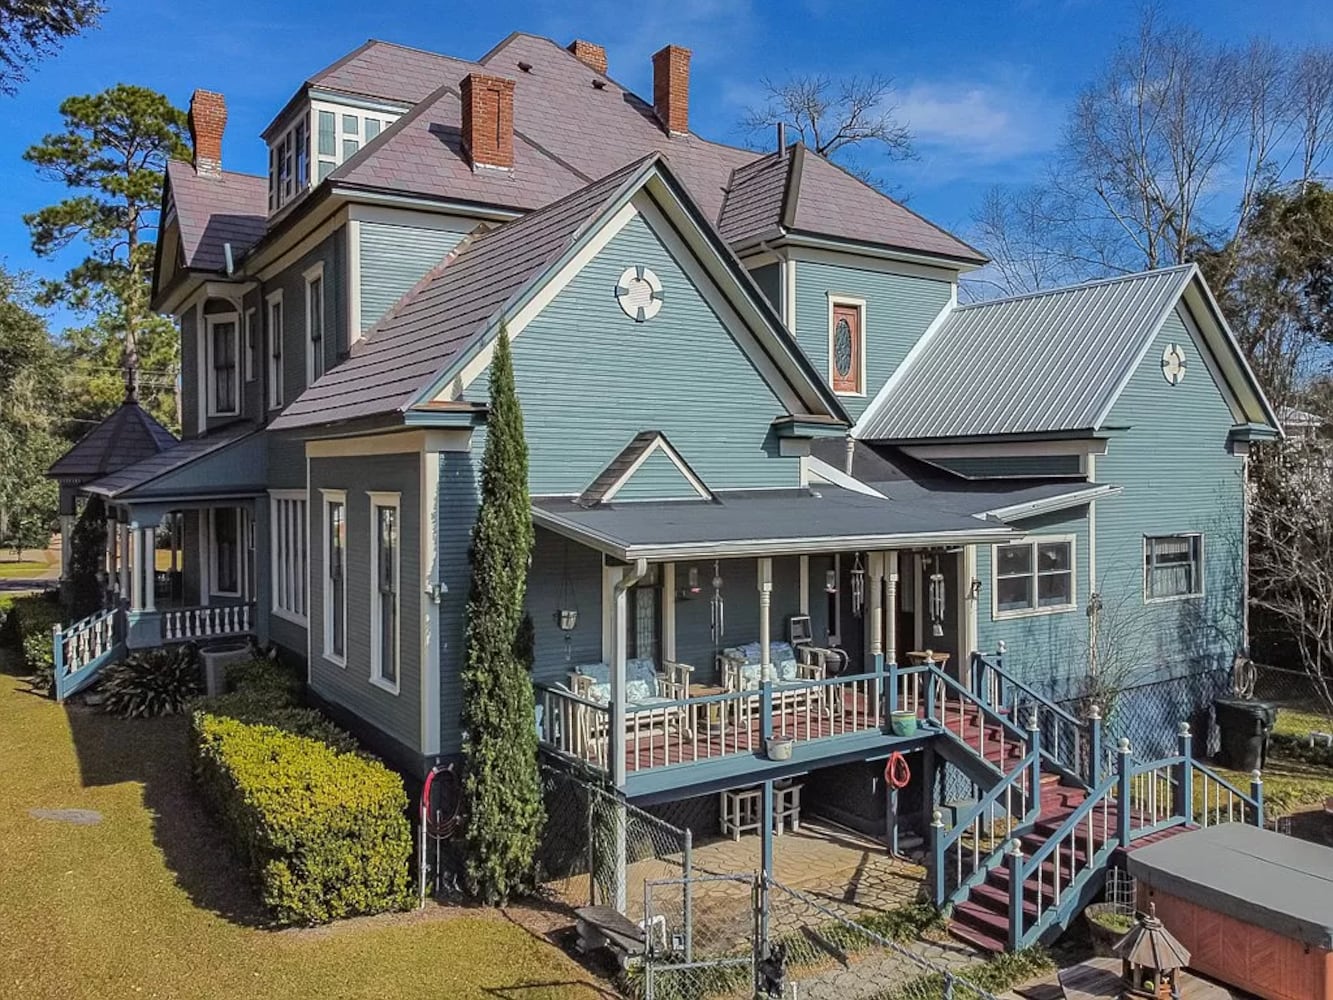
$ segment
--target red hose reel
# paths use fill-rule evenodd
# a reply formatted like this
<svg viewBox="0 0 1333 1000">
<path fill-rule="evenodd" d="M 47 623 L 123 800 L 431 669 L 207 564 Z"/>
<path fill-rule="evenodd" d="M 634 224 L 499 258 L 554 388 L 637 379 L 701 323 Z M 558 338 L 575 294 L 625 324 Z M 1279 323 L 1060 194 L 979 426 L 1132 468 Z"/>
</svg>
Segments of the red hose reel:
<svg viewBox="0 0 1333 1000">
<path fill-rule="evenodd" d="M 900 752 L 893 752 L 887 760 L 884 771 L 884 779 L 888 786 L 896 790 L 904 789 L 911 781 L 911 772 L 910 767 L 904 754 Z"/>
</svg>

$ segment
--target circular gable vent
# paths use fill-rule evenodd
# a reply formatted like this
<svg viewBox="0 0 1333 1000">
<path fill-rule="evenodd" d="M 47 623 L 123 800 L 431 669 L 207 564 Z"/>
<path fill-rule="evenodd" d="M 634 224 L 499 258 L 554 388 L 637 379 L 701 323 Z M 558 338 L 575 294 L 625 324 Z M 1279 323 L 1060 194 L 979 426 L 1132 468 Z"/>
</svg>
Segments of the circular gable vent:
<svg viewBox="0 0 1333 1000">
<path fill-rule="evenodd" d="M 663 299 L 662 286 L 660 281 L 652 270 L 642 266 L 629 267 L 623 272 L 615 289 L 615 296 L 622 310 L 631 318 L 640 323 L 652 318 L 660 311 Z"/>
<path fill-rule="evenodd" d="M 1184 349 L 1181 345 L 1171 344 L 1165 348 L 1162 357 L 1161 364 L 1163 376 L 1169 384 L 1174 385 L 1179 384 L 1185 376 L 1186 370 L 1186 363 Z"/>
</svg>

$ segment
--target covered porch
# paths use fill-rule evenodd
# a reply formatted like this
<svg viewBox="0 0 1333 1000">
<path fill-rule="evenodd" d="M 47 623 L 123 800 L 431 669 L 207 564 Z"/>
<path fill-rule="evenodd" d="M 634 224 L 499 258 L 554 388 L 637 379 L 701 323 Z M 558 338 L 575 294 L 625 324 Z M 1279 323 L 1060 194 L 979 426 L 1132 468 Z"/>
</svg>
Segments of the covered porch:
<svg viewBox="0 0 1333 1000">
<path fill-rule="evenodd" d="M 884 757 L 893 748 L 925 737 L 891 737 L 890 714 L 899 703 L 917 705 L 920 675 L 895 667 L 924 658 L 928 644 L 937 662 L 960 659 L 971 649 L 967 547 L 1013 533 L 1001 523 L 911 508 L 830 485 L 817 490 L 719 494 L 713 501 L 643 502 L 589 508 L 561 498 L 534 501 L 538 537 L 527 602 L 538 636 L 534 669 L 539 735 L 546 750 L 604 772 L 629 799 L 648 802 L 789 777 L 819 766 Z"/>
</svg>

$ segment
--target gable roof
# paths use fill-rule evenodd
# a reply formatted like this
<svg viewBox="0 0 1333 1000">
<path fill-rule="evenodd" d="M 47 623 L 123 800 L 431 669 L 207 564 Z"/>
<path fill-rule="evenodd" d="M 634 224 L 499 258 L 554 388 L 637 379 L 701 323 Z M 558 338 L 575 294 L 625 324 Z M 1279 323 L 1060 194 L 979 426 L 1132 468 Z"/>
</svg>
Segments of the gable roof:
<svg viewBox="0 0 1333 1000">
<path fill-rule="evenodd" d="M 715 495 L 680 454 L 661 431 L 647 430 L 638 433 L 579 496 L 576 501 L 580 506 L 589 507 L 612 501 L 649 457 L 658 453 L 663 454 L 674 465 L 682 480 L 702 499 L 714 499 Z"/>
<path fill-rule="evenodd" d="M 431 408 L 429 397 L 471 356 L 484 348 L 506 317 L 619 208 L 635 194 L 659 179 L 687 214 L 673 223 L 689 227 L 710 246 L 735 283 L 732 291 L 754 311 L 772 342 L 764 346 L 784 376 L 813 412 L 846 422 L 846 415 L 829 388 L 818 377 L 766 299 L 684 191 L 661 154 L 653 154 L 540 209 L 490 230 L 480 226 L 410 291 L 353 347 L 348 358 L 312 384 L 269 426 L 280 429 L 402 413 L 414 407 Z"/>
<path fill-rule="evenodd" d="M 1278 427 L 1276 419 L 1194 264 L 1190 264 L 1003 299 L 958 306 L 915 348 L 865 412 L 853 433 L 863 439 L 905 441 L 1095 431 L 1101 426 L 1165 319 L 1187 293 L 1212 314 L 1214 354 L 1228 357 L 1224 370 L 1229 385 L 1246 406 L 1254 422 Z"/>
<path fill-rule="evenodd" d="M 787 234 L 820 236 L 945 257 L 978 265 L 986 260 L 983 254 L 803 145 L 796 142 L 785 155 L 779 150 L 734 170 L 718 226 L 727 239 L 738 246 Z"/>
<path fill-rule="evenodd" d="M 127 399 L 111 414 L 100 422 L 50 466 L 45 475 L 50 478 L 76 483 L 95 479 L 136 463 L 173 447 L 177 444 L 177 438 L 136 402 Z"/>
<path fill-rule="evenodd" d="M 199 175 L 191 164 L 176 159 L 167 163 L 166 176 L 179 225 L 183 264 L 187 269 L 221 271 L 225 265 L 224 244 L 231 243 L 235 259 L 264 236 L 267 224 L 267 181 L 263 177 L 227 171 L 213 177 Z"/>
</svg>

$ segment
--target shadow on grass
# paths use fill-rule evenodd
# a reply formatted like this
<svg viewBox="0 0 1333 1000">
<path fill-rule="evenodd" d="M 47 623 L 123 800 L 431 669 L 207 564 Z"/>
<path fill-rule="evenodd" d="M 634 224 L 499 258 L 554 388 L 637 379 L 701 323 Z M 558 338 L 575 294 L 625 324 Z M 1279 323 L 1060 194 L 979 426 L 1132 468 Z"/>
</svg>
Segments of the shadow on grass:
<svg viewBox="0 0 1333 1000">
<path fill-rule="evenodd" d="M 268 923 L 241 861 L 234 856 L 231 846 L 198 800 L 191 778 L 188 751 L 188 722 L 184 716 L 129 720 L 118 719 L 79 704 L 67 703 L 65 709 L 84 787 L 96 787 L 134 781 L 142 785 L 144 802 L 152 820 L 153 837 L 176 881 L 195 905 L 245 927 L 264 927 Z"/>
</svg>

